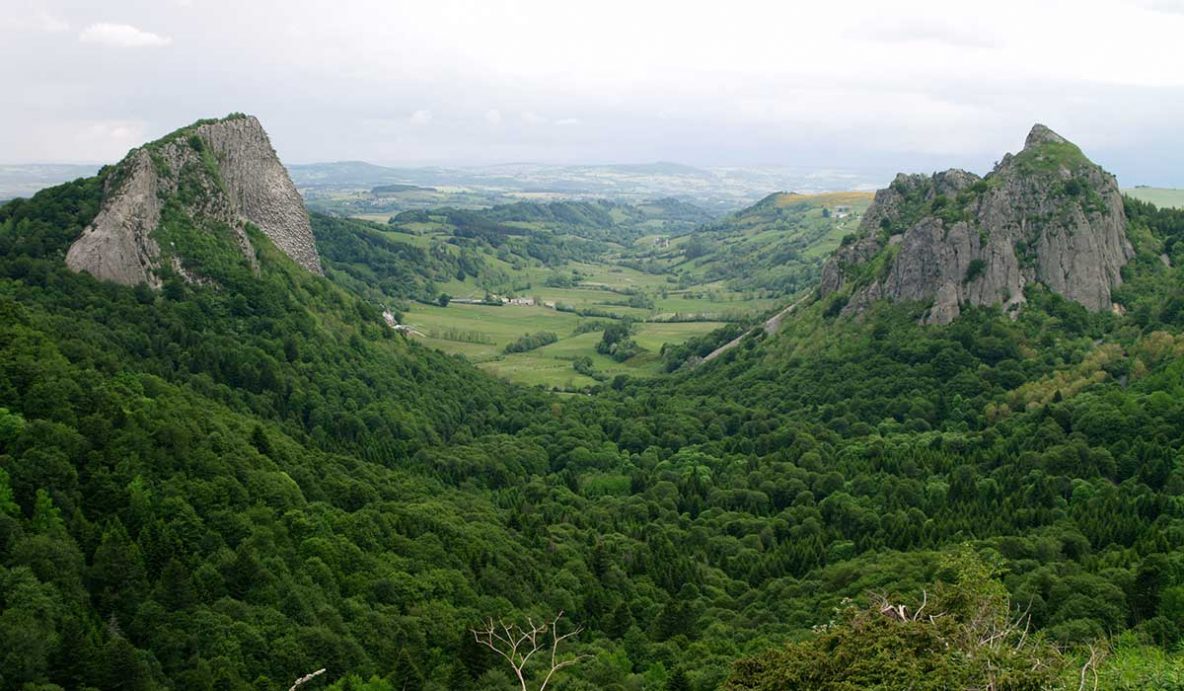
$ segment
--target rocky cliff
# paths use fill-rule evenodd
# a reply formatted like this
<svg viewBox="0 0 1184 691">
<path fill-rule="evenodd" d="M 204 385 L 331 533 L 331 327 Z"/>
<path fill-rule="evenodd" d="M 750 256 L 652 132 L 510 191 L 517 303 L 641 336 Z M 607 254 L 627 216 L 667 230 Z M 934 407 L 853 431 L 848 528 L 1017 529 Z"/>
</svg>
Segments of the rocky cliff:
<svg viewBox="0 0 1184 691">
<path fill-rule="evenodd" d="M 945 324 L 958 316 L 962 305 L 1003 304 L 1012 314 L 1023 306 L 1025 285 L 1035 282 L 1094 311 L 1111 308 L 1111 290 L 1121 283 L 1121 269 L 1134 253 L 1126 237 L 1122 197 L 1115 178 L 1085 157 L 1077 147 L 1041 124 L 1033 127 L 1020 154 L 1008 154 L 985 179 L 957 169 L 931 175 L 898 175 L 888 188 L 878 192 L 861 225 L 859 237 L 844 244 L 825 264 L 820 285 L 821 294 L 841 303 L 845 298 L 844 313 L 858 312 L 877 299 L 931 302 L 926 321 Z"/>
<path fill-rule="evenodd" d="M 321 267 L 307 213 L 302 200 L 272 148 L 268 137 L 256 117 L 233 115 L 221 120 L 204 120 L 130 152 L 107 177 L 103 203 L 97 216 L 70 248 L 66 258 L 69 268 L 126 285 L 146 284 L 160 286 L 162 268 L 168 266 L 190 280 L 201 280 L 172 241 L 162 251 L 159 234 L 162 222 L 194 232 L 228 231 L 249 264 L 255 264 L 255 252 L 249 237 L 248 224 L 253 225 L 299 265 L 319 275 Z"/>
</svg>

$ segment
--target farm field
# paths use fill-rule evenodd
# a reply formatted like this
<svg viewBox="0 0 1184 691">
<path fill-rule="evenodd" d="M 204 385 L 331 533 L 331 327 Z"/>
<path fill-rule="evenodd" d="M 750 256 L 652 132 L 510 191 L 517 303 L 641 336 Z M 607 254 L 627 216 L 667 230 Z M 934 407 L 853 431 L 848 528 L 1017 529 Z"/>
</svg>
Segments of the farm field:
<svg viewBox="0 0 1184 691">
<path fill-rule="evenodd" d="M 678 322 L 637 322 L 633 339 L 645 350 L 621 364 L 595 351 L 602 336 L 601 330 L 576 333 L 581 323 L 610 321 L 599 317 L 586 317 L 541 306 L 497 306 L 453 303 L 445 307 L 417 304 L 404 313 L 404 322 L 421 334 L 420 342 L 448 353 L 462 355 L 496 376 L 526 385 L 542 385 L 549 388 L 576 389 L 597 384 L 597 380 L 573 370 L 573 360 L 584 357 L 591 358 L 593 369 L 609 377 L 619 374 L 634 376 L 654 376 L 662 371 L 660 353 L 663 345 L 681 343 L 692 337 L 706 334 L 722 326 L 724 322 L 712 321 Z M 505 346 L 524 335 L 549 331 L 559 337 L 557 342 L 528 352 L 504 353 Z M 613 295 L 600 290 L 565 289 L 565 295 L 582 292 Z M 645 317 L 645 310 L 612 309 L 626 311 L 640 320 Z M 762 303 L 740 303 L 755 309 Z"/>
<path fill-rule="evenodd" d="M 1142 201 L 1149 202 L 1161 208 L 1184 208 L 1184 189 L 1143 187 L 1123 189 L 1124 193 Z"/>
</svg>

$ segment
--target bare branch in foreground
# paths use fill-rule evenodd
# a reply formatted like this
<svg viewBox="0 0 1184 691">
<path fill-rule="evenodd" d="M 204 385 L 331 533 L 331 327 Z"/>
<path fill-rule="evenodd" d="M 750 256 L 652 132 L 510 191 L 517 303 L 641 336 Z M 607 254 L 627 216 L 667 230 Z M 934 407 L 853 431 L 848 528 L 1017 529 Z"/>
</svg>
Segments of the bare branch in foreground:
<svg viewBox="0 0 1184 691">
<path fill-rule="evenodd" d="M 320 675 L 325 673 L 327 669 L 323 668 L 297 679 L 288 691 L 296 691 L 299 687 Z"/>
<path fill-rule="evenodd" d="M 549 666 L 536 691 L 545 691 L 556 672 L 575 664 L 587 656 L 578 656 L 561 659 L 559 652 L 560 643 L 579 634 L 583 627 L 577 627 L 568 633 L 559 634 L 558 624 L 564 614 L 561 610 L 550 622 L 535 623 L 529 616 L 524 626 L 516 622 L 488 619 L 481 628 L 471 630 L 477 643 L 488 647 L 507 661 L 511 667 L 522 691 L 531 691 L 528 682 L 527 664 L 537 652 L 550 648 Z"/>
</svg>

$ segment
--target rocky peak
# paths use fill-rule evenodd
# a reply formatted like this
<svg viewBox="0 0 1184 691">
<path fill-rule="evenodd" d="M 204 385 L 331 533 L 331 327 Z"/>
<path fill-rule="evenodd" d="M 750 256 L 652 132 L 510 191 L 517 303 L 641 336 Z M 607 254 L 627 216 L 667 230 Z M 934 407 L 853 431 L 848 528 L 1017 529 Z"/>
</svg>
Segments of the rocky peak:
<svg viewBox="0 0 1184 691">
<path fill-rule="evenodd" d="M 1111 308 L 1111 290 L 1121 283 L 1121 268 L 1134 255 L 1126 236 L 1122 198 L 1115 178 L 1090 161 L 1075 145 L 1041 124 L 1033 127 L 1021 152 L 1007 155 L 985 179 L 963 171 L 897 177 L 887 189 L 879 191 L 861 226 L 862 238 L 839 249 L 825 265 L 820 290 L 824 297 L 838 293 L 846 313 L 858 312 L 877 299 L 928 302 L 927 322 L 944 323 L 957 317 L 963 305 L 1002 304 L 1014 314 L 1023 305 L 1025 285 L 1035 282 L 1094 311 Z"/>
<path fill-rule="evenodd" d="M 131 151 L 108 176 L 100 213 L 70 247 L 66 259 L 69 268 L 126 285 L 144 283 L 159 287 L 161 267 L 168 265 L 190 281 L 202 279 L 187 267 L 187 258 L 169 241 L 162 251 L 159 233 L 163 218 L 180 219 L 187 232 L 216 232 L 217 228 L 228 229 L 248 263 L 255 266 L 255 252 L 248 233 L 248 224 L 255 227 L 301 267 L 319 274 L 321 268 L 307 212 L 300 197 L 257 118 L 236 114 L 220 120 L 204 120 Z"/>
<path fill-rule="evenodd" d="M 1061 144 L 1068 143 L 1067 140 L 1049 128 L 1042 124 L 1037 123 L 1031 129 L 1025 141 L 1025 149 L 1036 147 L 1046 143 Z"/>
</svg>

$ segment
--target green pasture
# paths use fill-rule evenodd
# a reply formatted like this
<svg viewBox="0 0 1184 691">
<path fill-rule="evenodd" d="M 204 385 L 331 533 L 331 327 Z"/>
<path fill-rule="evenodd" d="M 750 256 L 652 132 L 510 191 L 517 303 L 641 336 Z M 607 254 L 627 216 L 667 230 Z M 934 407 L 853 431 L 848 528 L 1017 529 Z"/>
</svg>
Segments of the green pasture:
<svg viewBox="0 0 1184 691">
<path fill-rule="evenodd" d="M 1171 207 L 1176 208 L 1184 208 L 1184 189 L 1141 187 L 1123 189 L 1124 193 L 1137 199 L 1151 203 L 1161 208 Z"/>
</svg>

